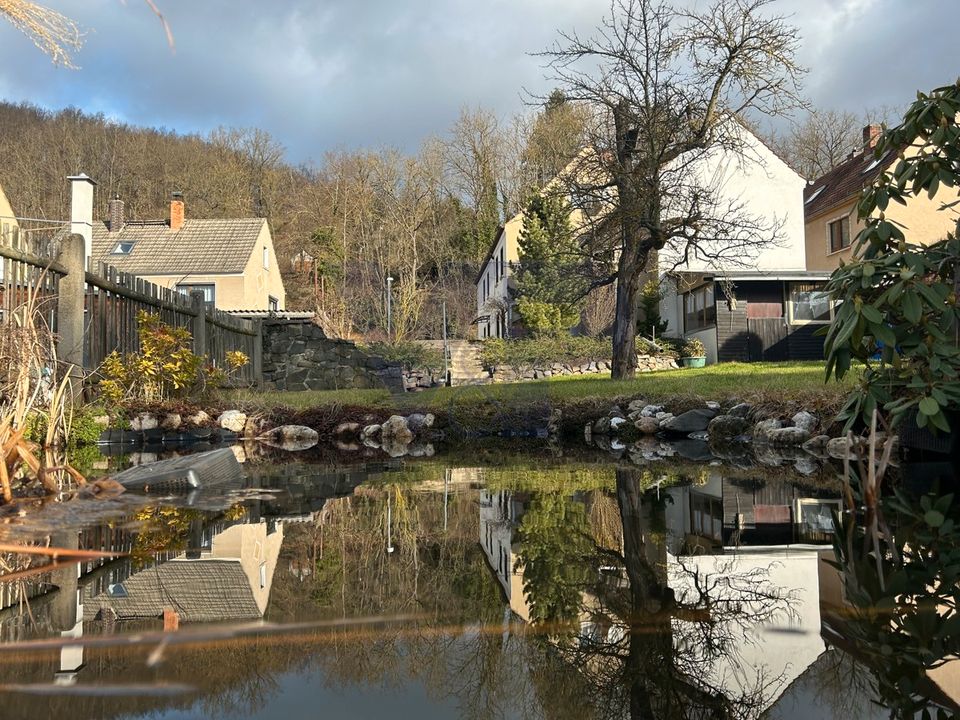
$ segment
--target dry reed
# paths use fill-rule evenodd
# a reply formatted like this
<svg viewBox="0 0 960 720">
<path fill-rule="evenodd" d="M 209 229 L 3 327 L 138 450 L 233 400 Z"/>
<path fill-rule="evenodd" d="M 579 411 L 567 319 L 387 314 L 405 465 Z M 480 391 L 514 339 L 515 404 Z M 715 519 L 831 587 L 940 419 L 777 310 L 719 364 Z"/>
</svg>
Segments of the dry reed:
<svg viewBox="0 0 960 720">
<path fill-rule="evenodd" d="M 76 22 L 61 13 L 29 0 L 0 0 L 0 14 L 31 40 L 36 47 L 49 56 L 54 63 L 70 68 L 77 67 L 73 64 L 71 53 L 80 49 L 83 43 L 82 34 Z M 161 22 L 170 48 L 174 50 L 174 39 L 170 26 L 154 0 L 145 0 L 146 4 Z"/>
<path fill-rule="evenodd" d="M 53 333 L 43 320 L 42 303 L 37 290 L 43 283 L 37 283 L 24 302 L 5 317 L 0 332 L 0 494 L 4 503 L 12 501 L 14 483 L 28 484 L 38 480 L 47 493 L 58 493 L 66 481 L 73 481 L 80 485 L 86 484 L 83 476 L 65 461 L 54 463 L 50 453 L 41 454 L 41 447 L 25 438 L 31 422 L 38 415 L 45 420 L 47 428 L 43 446 L 49 448 L 66 439 L 69 427 L 72 398 L 69 372 L 64 372 L 61 381 L 56 380 L 57 361 Z"/>
</svg>

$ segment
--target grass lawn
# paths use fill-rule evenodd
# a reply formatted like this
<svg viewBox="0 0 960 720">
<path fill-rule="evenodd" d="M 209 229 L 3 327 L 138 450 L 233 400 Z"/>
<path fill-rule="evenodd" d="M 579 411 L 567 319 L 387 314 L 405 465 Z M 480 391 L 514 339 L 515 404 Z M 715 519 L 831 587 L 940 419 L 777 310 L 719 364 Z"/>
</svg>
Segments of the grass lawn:
<svg viewBox="0 0 960 720">
<path fill-rule="evenodd" d="M 285 406 L 297 409 L 339 406 L 360 406 L 388 410 L 448 410 L 455 407 L 490 404 L 515 406 L 548 402 L 559 404 L 640 396 L 653 400 L 677 396 L 721 401 L 733 398 L 758 401 L 810 402 L 828 406 L 838 403 L 855 384 L 855 372 L 843 383 L 824 383 L 824 366 L 822 362 L 790 362 L 786 363 L 723 363 L 702 368 L 639 374 L 634 380 L 613 381 L 607 375 L 567 376 L 532 382 L 436 388 L 403 396 L 391 396 L 386 390 L 345 390 L 259 393 L 241 390 L 229 397 L 246 405 L 269 407 Z"/>
</svg>

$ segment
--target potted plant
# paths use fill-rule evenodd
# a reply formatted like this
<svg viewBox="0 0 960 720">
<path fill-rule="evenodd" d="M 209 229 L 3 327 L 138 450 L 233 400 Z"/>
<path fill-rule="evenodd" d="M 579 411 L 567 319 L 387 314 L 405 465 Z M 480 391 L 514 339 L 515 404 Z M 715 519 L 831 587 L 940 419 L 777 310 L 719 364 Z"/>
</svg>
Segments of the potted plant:
<svg viewBox="0 0 960 720">
<path fill-rule="evenodd" d="M 701 340 L 695 337 L 687 340 L 684 345 L 682 351 L 681 362 L 684 367 L 691 367 L 700 368 L 705 366 L 706 360 L 706 352 L 705 347 Z"/>
</svg>

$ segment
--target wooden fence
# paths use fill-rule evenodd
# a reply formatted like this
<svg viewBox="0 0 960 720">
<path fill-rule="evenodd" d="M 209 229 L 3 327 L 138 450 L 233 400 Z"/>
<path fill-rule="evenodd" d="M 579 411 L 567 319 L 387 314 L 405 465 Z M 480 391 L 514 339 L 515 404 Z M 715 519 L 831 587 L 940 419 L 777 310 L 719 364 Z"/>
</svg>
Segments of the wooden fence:
<svg viewBox="0 0 960 720">
<path fill-rule="evenodd" d="M 32 301 L 36 323 L 49 328 L 52 332 L 57 333 L 57 308 L 60 280 L 66 273 L 66 269 L 56 261 L 34 255 L 27 251 L 20 233 L 4 235 L 0 243 L 0 322 L 12 322 L 14 311 L 26 307 Z"/>
<path fill-rule="evenodd" d="M 202 292 L 189 296 L 151 283 L 102 263 L 94 269 L 86 270 L 83 237 L 69 234 L 60 240 L 58 248 L 45 256 L 31 253 L 9 241 L 0 241 L 0 321 L 4 322 L 33 295 L 37 296 L 36 312 L 57 336 L 58 358 L 64 362 L 95 373 L 110 352 L 130 353 L 139 350 L 137 315 L 142 311 L 158 315 L 168 325 L 190 330 L 195 354 L 206 356 L 215 367 L 227 368 L 227 352 L 242 351 L 251 361 L 232 376 L 236 384 L 259 384 L 262 379 L 262 330 L 260 321 L 239 318 L 205 305 Z"/>
</svg>

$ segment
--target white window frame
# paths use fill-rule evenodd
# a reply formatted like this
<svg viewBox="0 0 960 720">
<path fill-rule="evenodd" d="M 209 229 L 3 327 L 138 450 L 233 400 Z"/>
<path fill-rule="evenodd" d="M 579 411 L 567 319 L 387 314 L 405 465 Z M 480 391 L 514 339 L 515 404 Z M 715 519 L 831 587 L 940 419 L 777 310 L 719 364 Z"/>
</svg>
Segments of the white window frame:
<svg viewBox="0 0 960 720">
<path fill-rule="evenodd" d="M 835 316 L 835 303 L 829 303 L 829 319 L 825 320 L 818 320 L 796 319 L 794 316 L 794 304 L 792 300 L 792 292 L 793 286 L 798 284 L 805 285 L 815 284 L 822 281 L 799 281 L 788 281 L 786 284 L 786 299 L 787 321 L 789 325 L 827 325 L 831 323 Z"/>
<path fill-rule="evenodd" d="M 269 256 L 269 249 L 267 246 L 263 246 L 262 253 L 262 259 L 263 269 L 268 270 L 270 269 Z"/>
</svg>

